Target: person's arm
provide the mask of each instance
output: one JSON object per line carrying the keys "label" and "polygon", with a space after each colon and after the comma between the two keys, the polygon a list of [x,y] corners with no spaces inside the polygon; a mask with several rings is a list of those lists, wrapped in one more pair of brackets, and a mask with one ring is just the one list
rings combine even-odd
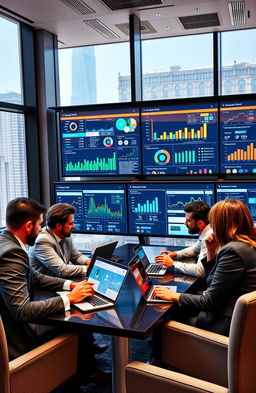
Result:
{"label": "person's arm", "polygon": [[70,260],[73,264],[78,265],[89,265],[91,260],[91,259],[84,255],[79,251],[77,249],[74,245],[72,241],[72,239],[70,239],[71,241],[71,249]]}
{"label": "person's arm", "polygon": [[197,261],[197,263],[185,263],[177,261],[174,261],[174,267],[176,272],[180,272],[181,273],[186,274],[197,277],[203,278],[205,275],[205,270],[203,264],[202,265],[201,261]]}
{"label": "person's arm", "polygon": [[45,239],[41,236],[36,242],[34,246],[33,251],[34,257],[57,277],[69,277],[81,275],[85,274],[87,270],[86,266],[78,266],[66,264],[58,254],[54,248],[54,244],[53,244],[47,239]]}
{"label": "person's arm", "polygon": [[211,283],[208,289],[201,295],[180,294],[179,305],[191,308],[197,310],[213,311],[219,309],[228,302],[239,281],[244,274],[245,268],[242,258],[232,249],[220,250],[218,257],[217,266]]}

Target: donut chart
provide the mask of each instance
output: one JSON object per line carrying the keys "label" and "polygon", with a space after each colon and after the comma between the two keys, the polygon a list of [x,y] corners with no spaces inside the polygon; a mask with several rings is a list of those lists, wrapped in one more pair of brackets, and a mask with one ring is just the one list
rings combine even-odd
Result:
{"label": "donut chart", "polygon": [[71,122],[69,125],[70,132],[71,131],[76,131],[78,127],[77,123],[75,122]]}
{"label": "donut chart", "polygon": [[113,138],[109,137],[105,137],[103,140],[103,145],[106,147],[112,147],[113,145]]}
{"label": "donut chart", "polygon": [[166,150],[161,150],[163,149],[159,150],[154,154],[154,161],[159,165],[165,165],[170,162],[171,157],[169,152]]}
{"label": "donut chart", "polygon": [[137,126],[137,122],[136,119],[132,118],[124,119],[125,118],[120,118],[116,120],[116,128],[120,131],[124,131],[125,133],[134,132]]}

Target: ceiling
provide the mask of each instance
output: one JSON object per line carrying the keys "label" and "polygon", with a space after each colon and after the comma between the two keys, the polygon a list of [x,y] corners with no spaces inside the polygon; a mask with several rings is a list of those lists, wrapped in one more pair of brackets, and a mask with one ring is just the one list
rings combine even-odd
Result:
{"label": "ceiling", "polygon": [[142,39],[156,38],[219,31],[232,30],[256,27],[256,0],[235,1],[221,0],[105,0],[0,0],[0,12],[11,16],[32,26],[36,29],[44,29],[57,35],[60,48],[128,41],[129,37],[128,23],[130,14],[134,14],[141,20],[142,28]]}

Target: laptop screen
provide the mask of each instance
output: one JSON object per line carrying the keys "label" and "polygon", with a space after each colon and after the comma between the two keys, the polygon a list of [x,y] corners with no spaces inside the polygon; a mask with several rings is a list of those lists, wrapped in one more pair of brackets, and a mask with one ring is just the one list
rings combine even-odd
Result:
{"label": "laptop screen", "polygon": [[95,284],[93,287],[95,291],[99,294],[103,295],[114,301],[115,301],[118,295],[124,281],[127,271],[127,269],[123,266],[116,266],[116,265],[103,260],[104,259],[96,258],[95,262],[88,278],[88,282],[94,282]]}
{"label": "laptop screen", "polygon": [[142,263],[139,257],[136,255],[132,260],[129,265],[130,270],[134,277],[138,286],[142,293],[145,297],[147,296],[151,289],[153,284],[148,275],[146,272],[145,268]]}
{"label": "laptop screen", "polygon": [[140,245],[139,245],[134,248],[134,252],[140,259],[144,267],[146,268],[150,263],[146,254],[142,246]]}

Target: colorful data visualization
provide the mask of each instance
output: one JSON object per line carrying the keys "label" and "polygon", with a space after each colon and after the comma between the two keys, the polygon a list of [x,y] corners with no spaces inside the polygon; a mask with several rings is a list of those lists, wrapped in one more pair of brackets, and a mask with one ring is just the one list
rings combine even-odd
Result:
{"label": "colorful data visualization", "polygon": [[128,108],[124,109],[118,109],[84,112],[84,111],[72,113],[63,111],[60,115],[60,127],[62,166],[62,172],[63,176],[114,175],[139,174],[141,172],[140,151],[140,117],[138,108]]}
{"label": "colorful data visualization", "polygon": [[126,193],[126,189],[124,184],[97,184],[61,183],[55,184],[55,197],[56,203],[68,203],[72,205],[76,208],[75,219],[76,228],[73,232],[105,233],[112,234],[127,234]]}
{"label": "colorful data visualization", "polygon": [[176,106],[166,106],[142,108],[142,120],[143,174],[213,174],[218,173],[218,108],[216,103],[209,104]]}
{"label": "colorful data visualization", "polygon": [[222,103],[220,107],[220,121],[221,131],[220,135],[221,141],[221,164],[220,169],[221,173],[230,174],[247,174],[256,173],[256,105],[256,101],[249,101],[243,102]]}
{"label": "colorful data visualization", "polygon": [[129,233],[136,235],[160,235],[164,236],[173,235],[179,235],[184,236],[188,235],[187,227],[184,224],[185,218],[184,207],[188,204],[195,201],[204,201],[212,206],[214,202],[214,188],[213,184],[191,183],[184,184],[166,183],[160,183],[154,184],[142,183],[140,184],[128,184],[128,191]]}

